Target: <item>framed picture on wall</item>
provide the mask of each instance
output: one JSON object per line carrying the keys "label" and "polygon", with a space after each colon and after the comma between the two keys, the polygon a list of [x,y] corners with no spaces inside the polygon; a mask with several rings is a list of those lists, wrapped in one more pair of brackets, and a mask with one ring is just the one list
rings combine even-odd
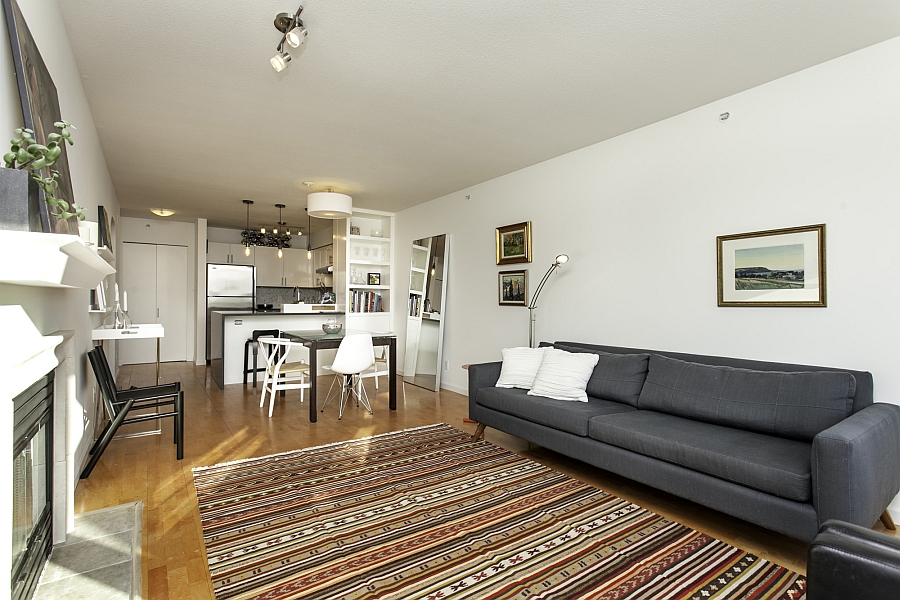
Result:
{"label": "framed picture on wall", "polygon": [[381,285],[381,273],[368,273],[368,285]]}
{"label": "framed picture on wall", "polygon": [[499,273],[498,288],[500,305],[515,306],[527,306],[527,270],[516,270],[514,271],[503,271]]}
{"label": "framed picture on wall", "polygon": [[[31,129],[37,142],[46,146],[49,134],[58,132],[54,124],[62,120],[56,87],[45,64],[18,5],[15,0],[1,0],[7,24],[16,79],[25,128]],[[43,200],[46,195],[42,189],[40,207],[41,228],[46,232],[78,234],[78,220],[75,216],[64,220],[53,216]],[[71,205],[75,202],[67,158],[66,144],[60,144],[61,154],[52,170],[58,172],[56,196]],[[44,170],[44,176],[50,175]]]}
{"label": "framed picture on wall", "polygon": [[717,237],[718,291],[718,306],[755,307],[826,307],[825,224],[729,235]]}
{"label": "framed picture on wall", "polygon": [[529,221],[498,228],[495,229],[496,265],[532,262],[532,245],[531,222]]}

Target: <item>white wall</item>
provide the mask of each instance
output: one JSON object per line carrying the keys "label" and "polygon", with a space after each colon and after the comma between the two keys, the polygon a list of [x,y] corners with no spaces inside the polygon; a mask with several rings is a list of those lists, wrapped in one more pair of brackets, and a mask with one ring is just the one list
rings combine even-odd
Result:
{"label": "white wall", "polygon": [[[58,7],[54,0],[30,0],[19,5],[57,89],[62,117],[75,125],[77,129],[73,134],[75,145],[67,149],[75,201],[84,207],[88,219],[96,220],[98,204],[104,206],[114,218],[118,216],[119,208],[114,187],[108,171],[92,116]],[[79,359],[76,374],[76,395],[84,410],[84,432],[76,456],[78,464],[82,462],[93,436],[96,407],[93,396],[93,379],[83,355],[92,347],[90,330],[101,324],[102,315],[88,315],[89,290],[61,290],[15,286],[0,284],[0,305],[22,305],[32,320],[44,335],[59,330],[75,330],[75,352]],[[23,119],[5,22],[0,29],[0,139],[7,140],[15,128],[22,126]]]}
{"label": "white wall", "polygon": [[[197,290],[197,246],[196,223],[190,223],[146,218],[121,217],[120,222],[120,239],[125,242],[186,246],[188,250],[188,280],[187,284],[188,294],[185,310],[187,314],[186,345],[188,352],[188,360],[193,361],[196,344],[196,320],[197,308],[196,304]],[[128,265],[120,261],[120,272],[128,271]]]}
{"label": "white wall", "polygon": [[[898,274],[900,205],[900,37],[888,41],[621,136],[397,213],[397,265],[408,266],[412,239],[444,233],[451,234],[444,357],[452,365],[442,376],[442,385],[464,393],[467,383],[461,364],[499,360],[502,347],[527,344],[527,309],[497,306],[497,273],[505,268],[528,267],[530,286],[535,286],[558,253],[567,252],[571,261],[549,281],[539,300],[537,340],[568,340],[869,370],[874,374],[876,401],[900,403]],[[826,223],[828,308],[719,308],[716,304],[716,235]],[[534,263],[497,267],[494,260],[494,227],[532,220]],[[398,310],[394,327],[402,336],[406,321]],[[409,283],[400,270],[399,290]],[[719,113],[731,113],[727,122],[719,122]]]}

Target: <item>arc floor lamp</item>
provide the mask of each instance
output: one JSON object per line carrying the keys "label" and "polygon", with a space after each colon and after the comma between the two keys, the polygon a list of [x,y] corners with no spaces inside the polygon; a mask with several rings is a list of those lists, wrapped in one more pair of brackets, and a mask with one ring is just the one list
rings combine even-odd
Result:
{"label": "arc floor lamp", "polygon": [[534,338],[535,312],[538,298],[544,286],[551,275],[564,264],[568,261],[569,257],[565,254],[561,254],[556,257],[554,262],[550,267],[540,282],[533,296],[531,301],[528,305],[529,313],[529,347],[535,347]]}

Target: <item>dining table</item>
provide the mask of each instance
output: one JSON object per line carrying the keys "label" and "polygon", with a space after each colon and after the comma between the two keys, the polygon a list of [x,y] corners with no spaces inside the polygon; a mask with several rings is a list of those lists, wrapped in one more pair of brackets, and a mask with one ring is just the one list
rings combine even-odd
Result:
{"label": "dining table", "polygon": [[309,393],[309,419],[311,423],[317,422],[317,375],[318,370],[317,354],[319,350],[338,348],[345,336],[357,333],[371,333],[374,346],[388,346],[389,388],[389,410],[396,410],[397,402],[396,363],[396,334],[388,332],[360,332],[342,330],[336,333],[326,333],[321,330],[309,330],[307,331],[282,331],[282,337],[301,344],[309,349],[309,371],[311,375]]}

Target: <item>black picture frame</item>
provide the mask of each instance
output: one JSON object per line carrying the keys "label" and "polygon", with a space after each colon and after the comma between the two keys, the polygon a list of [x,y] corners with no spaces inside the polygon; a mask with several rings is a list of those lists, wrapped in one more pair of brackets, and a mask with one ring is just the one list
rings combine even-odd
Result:
{"label": "black picture frame", "polygon": [[98,247],[103,247],[110,248],[110,233],[109,231],[110,227],[108,214],[101,204],[98,208]]}
{"label": "black picture frame", "polygon": [[[54,123],[62,120],[56,87],[48,71],[16,0],[2,0],[10,43],[25,128],[33,130],[36,141],[46,145],[48,134],[56,131]],[[50,214],[43,190],[40,190],[40,215],[43,232],[57,232],[78,235],[78,217],[70,217],[65,225],[60,227],[62,219],[57,219]],[[71,205],[75,202],[67,157],[66,144],[61,144],[62,152],[53,169],[59,172],[57,196]]]}

